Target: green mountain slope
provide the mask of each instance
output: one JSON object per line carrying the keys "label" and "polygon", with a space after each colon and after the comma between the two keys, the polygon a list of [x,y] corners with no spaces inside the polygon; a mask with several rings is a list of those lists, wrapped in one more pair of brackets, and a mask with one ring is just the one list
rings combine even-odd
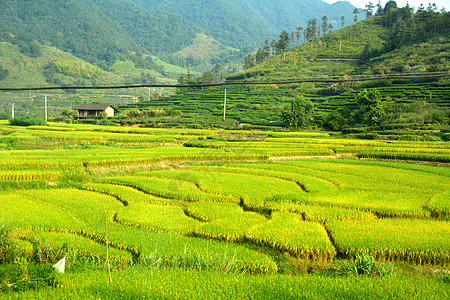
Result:
{"label": "green mountain slope", "polygon": [[[449,71],[448,55],[450,44],[450,13],[440,13],[432,11],[420,11],[414,14],[409,7],[394,9],[391,14],[379,15],[314,39],[310,42],[280,54],[249,69],[234,75],[228,79],[260,78],[269,79],[300,77],[316,77],[337,76],[357,74],[385,74],[409,72],[440,71]],[[388,21],[392,19],[397,21]]]}
{"label": "green mountain slope", "polygon": [[241,69],[241,64],[244,54],[243,52],[237,49],[223,45],[213,38],[203,34],[198,34],[191,45],[186,47],[179,51],[167,57],[166,58],[168,62],[188,68],[189,68],[195,71],[202,72],[206,70],[212,70],[218,61],[222,65],[228,65],[229,68],[236,71]]}
{"label": "green mountain slope", "polygon": [[[26,1],[0,1],[0,40],[19,45],[22,50],[32,50],[35,42],[45,45],[53,46],[98,66],[104,70],[108,70],[118,61],[132,61],[138,69],[152,70],[161,74],[166,78],[176,79],[178,75],[166,70],[152,60],[152,57],[156,57],[168,63],[190,68],[194,71],[203,72],[212,68],[216,62],[238,66],[244,54],[234,49],[209,38],[198,39],[203,35],[204,30],[181,16],[163,11],[155,11],[151,12],[125,0],[116,0],[50,1],[46,0]],[[201,59],[196,57],[198,53],[188,54],[195,46],[204,49]]]}
{"label": "green mountain slope", "polygon": [[[73,0],[42,0],[30,1],[13,0],[0,2],[0,41],[18,45],[24,53],[32,51],[35,42],[44,45],[53,46],[106,70],[118,61],[132,61],[138,69],[152,70],[164,75],[165,71],[150,58],[157,57],[169,63],[190,68],[194,71],[203,72],[209,70],[218,62],[223,66],[238,70],[245,53],[236,49],[260,44],[267,37],[274,37],[282,30],[295,30],[296,26],[305,25],[307,18],[329,16],[329,22],[337,27],[336,22],[343,14],[350,20],[351,4],[342,2],[332,5],[318,0],[270,1],[253,0],[249,1],[210,1],[96,0],[77,1]],[[165,77],[176,78],[169,72]],[[205,35],[210,37],[200,38]]]}
{"label": "green mountain slope", "polygon": [[49,44],[90,62],[110,64],[122,56],[129,56],[138,51],[152,54],[176,52],[191,44],[196,35],[201,29],[182,18],[168,13],[160,14],[151,14],[129,3],[117,0],[99,1],[59,1],[38,0],[34,1],[1,1],[0,6],[0,29],[3,41],[11,41],[25,39],[34,39],[43,44]]}
{"label": "green mountain slope", "polygon": [[261,42],[268,38],[272,39],[282,31],[295,31],[298,26],[306,27],[307,19],[320,18],[327,16],[335,28],[340,28],[341,17],[345,15],[346,25],[350,24],[353,18],[352,11],[354,7],[348,2],[339,2],[332,5],[319,0],[248,0],[244,1],[238,0],[129,0],[152,12],[162,10],[177,14],[204,29],[205,33],[232,47],[239,48],[261,46]]}
{"label": "green mountain slope", "polygon": [[[177,95],[151,102],[140,102],[137,107],[142,110],[159,108],[169,111],[178,110],[176,117],[139,120],[121,120],[121,122],[142,123],[146,126],[197,126],[234,128],[281,128],[283,111],[298,97],[311,101],[315,109],[312,127],[333,130],[346,130],[350,132],[363,132],[368,129],[360,118],[356,99],[358,94],[364,90],[379,91],[384,111],[383,118],[376,122],[377,126],[368,130],[386,130],[390,138],[395,138],[397,131],[435,135],[440,135],[439,130],[448,131],[450,116],[450,81],[448,77],[432,80],[419,79],[397,80],[381,80],[365,82],[347,82],[330,84],[314,82],[298,84],[261,86],[227,86],[227,121],[223,121],[224,88],[217,88],[194,91],[181,91]],[[407,73],[450,72],[448,59],[450,50],[449,19],[450,13],[420,12],[413,15],[415,21],[412,25],[398,17],[410,9],[393,9],[392,14],[397,14],[397,22],[390,25],[385,21],[393,15],[378,16],[312,40],[312,41],[269,59],[258,65],[245,71],[229,76],[227,80],[277,80],[285,78],[328,78],[332,76],[345,76]],[[350,130],[353,125],[359,128]]]}
{"label": "green mountain slope", "polygon": [[[62,51],[54,47],[44,46],[36,44],[39,50],[39,55],[29,56],[22,53],[19,45],[15,45],[5,42],[0,42],[0,63],[3,68],[8,70],[9,75],[0,82],[0,86],[5,87],[15,87],[49,85],[48,79],[45,74],[45,70],[53,63],[65,63],[66,73],[62,68],[58,71],[53,72],[54,79],[62,83],[75,83],[78,78],[78,82],[95,78],[100,82],[106,82],[108,77],[108,73],[68,53]],[[65,73],[69,74],[69,65],[73,66],[73,69],[86,69],[83,75],[80,70],[79,76],[73,72],[71,77],[63,74]],[[118,76],[112,80],[118,80]]]}
{"label": "green mountain slope", "polygon": [[337,31],[332,32],[303,45],[294,48],[282,54],[276,56],[250,69],[234,75],[229,79],[239,79],[255,77],[263,77],[264,79],[302,77],[317,77],[326,76],[349,75],[357,72],[360,63],[360,59],[367,44],[372,50],[381,49],[389,34],[389,30],[380,26],[372,18]]}
{"label": "green mountain slope", "polygon": [[171,65],[164,62],[155,57],[149,57],[152,61],[153,69],[140,68],[136,63],[130,60],[122,61],[117,61],[108,68],[108,72],[69,53],[62,51],[56,47],[46,46],[33,42],[33,49],[38,53],[24,53],[24,49],[19,45],[6,42],[0,42],[0,65],[2,70],[6,70],[7,75],[0,79],[0,87],[29,87],[67,85],[86,86],[132,84],[143,83],[175,83],[177,78],[182,74],[186,73],[187,69],[180,67]]}
{"label": "green mountain slope", "polygon": [[[186,73],[188,69],[168,64],[155,57],[151,57],[154,64],[163,74],[154,70],[150,70],[137,67],[133,61],[117,61],[106,71],[71,54],[54,47],[42,45],[34,42],[32,53],[23,53],[24,49],[19,45],[0,41],[0,88],[54,86],[80,86],[117,85],[160,82],[174,84],[179,76]],[[11,115],[12,103],[15,103],[15,116],[22,116],[28,114],[43,117],[44,97],[47,96],[49,103],[49,115],[54,117],[60,115],[63,109],[70,109],[74,104],[85,102],[89,103],[96,102],[107,103],[115,106],[136,101],[137,97],[143,93],[148,93],[148,89],[132,89],[130,90],[85,90],[81,92],[74,90],[58,90],[25,92],[0,92],[0,119],[8,119]]]}

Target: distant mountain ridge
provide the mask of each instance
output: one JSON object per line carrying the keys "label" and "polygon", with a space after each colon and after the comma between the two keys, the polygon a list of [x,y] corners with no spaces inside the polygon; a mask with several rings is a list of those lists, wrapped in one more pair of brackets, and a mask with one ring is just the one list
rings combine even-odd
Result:
{"label": "distant mountain ridge", "polygon": [[[163,62],[174,65],[200,73],[212,69],[218,61],[224,69],[237,71],[240,67],[246,51],[238,50],[248,47],[247,51],[260,47],[266,38],[277,38],[282,30],[295,30],[296,26],[306,27],[307,19],[328,15],[329,22],[336,25],[336,19],[343,15],[351,14],[352,6],[347,1],[331,5],[319,0],[281,0],[277,1],[249,0],[245,1],[231,0],[165,0],[159,1],[151,0],[10,0],[0,2],[0,42],[17,45],[22,54],[38,57],[40,46],[54,47],[96,66],[105,71],[118,73],[127,68],[128,73],[121,76],[145,80],[151,75],[159,80],[166,77],[172,80],[178,77],[180,70]],[[56,83],[54,76],[43,76],[50,79],[50,83]],[[41,66],[40,73],[46,68],[46,75],[50,72],[46,66]],[[19,75],[15,69],[11,74]],[[348,24],[351,18],[345,17]]]}
{"label": "distant mountain ridge", "polygon": [[150,54],[172,53],[191,45],[197,33],[202,32],[200,28],[180,17],[167,13],[151,14],[131,3],[120,0],[86,0],[82,1],[68,0],[47,0],[19,1],[0,1],[0,30],[2,40],[10,41],[14,37],[26,36],[27,38],[34,39],[43,44],[49,44],[90,62],[101,62],[112,63],[116,60],[129,56],[131,52],[146,52]]}
{"label": "distant mountain ridge", "polygon": [[264,39],[275,37],[283,31],[293,31],[300,26],[305,28],[308,20],[315,18],[320,20],[323,16],[327,16],[330,23],[334,25],[336,29],[341,27],[341,17],[344,16],[346,26],[353,23],[353,12],[354,6],[348,2],[340,1],[334,4],[329,4],[320,0],[227,0],[128,0],[151,12],[163,10],[179,15],[200,27],[209,35],[224,43],[236,48],[259,47]]}

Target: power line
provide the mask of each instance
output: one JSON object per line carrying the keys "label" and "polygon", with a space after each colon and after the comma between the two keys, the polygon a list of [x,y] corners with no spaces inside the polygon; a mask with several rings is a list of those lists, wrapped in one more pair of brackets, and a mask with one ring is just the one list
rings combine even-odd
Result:
{"label": "power line", "polygon": [[391,75],[386,75],[362,77],[343,77],[321,78],[288,79],[267,81],[235,81],[229,80],[222,83],[191,85],[150,84],[128,85],[96,86],[61,86],[39,87],[32,87],[0,88],[0,91],[33,91],[56,90],[95,90],[118,89],[149,88],[197,88],[223,86],[236,85],[279,85],[312,82],[335,83],[379,80],[388,79],[410,79],[422,79],[443,78],[450,77],[450,73],[440,73],[438,74],[434,73],[432,74],[413,74]]}

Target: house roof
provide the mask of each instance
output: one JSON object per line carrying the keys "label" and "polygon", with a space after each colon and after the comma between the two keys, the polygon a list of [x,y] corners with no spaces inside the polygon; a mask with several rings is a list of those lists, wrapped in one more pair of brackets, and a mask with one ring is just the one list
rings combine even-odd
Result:
{"label": "house roof", "polygon": [[117,111],[117,109],[110,105],[98,104],[79,104],[75,106],[74,105],[73,110],[90,110],[97,111],[101,110],[103,111],[110,107]]}

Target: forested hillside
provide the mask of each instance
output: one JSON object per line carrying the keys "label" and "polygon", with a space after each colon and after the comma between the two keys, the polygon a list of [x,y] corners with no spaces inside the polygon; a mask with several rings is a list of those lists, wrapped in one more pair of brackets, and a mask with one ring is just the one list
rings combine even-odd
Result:
{"label": "forested hillside", "polygon": [[430,5],[427,9],[422,8],[415,12],[408,6],[401,8],[397,7],[396,1],[391,1],[384,7],[372,8],[368,19],[337,31],[326,32],[327,20],[312,19],[301,34],[308,43],[299,47],[284,31],[280,36],[275,44],[264,46],[255,53],[249,54],[244,61],[244,71],[238,74],[234,74],[230,79],[239,79],[257,77],[265,78],[314,77],[359,74],[381,74],[432,71],[448,71],[449,67],[447,58],[449,49],[450,19],[450,14],[438,12],[436,8]]}
{"label": "forested hillside", "polygon": [[[42,55],[43,46],[54,47],[97,66],[104,71],[120,73],[119,77],[126,78],[127,83],[142,83],[163,82],[178,78],[181,71],[186,73],[188,66],[193,73],[212,69],[216,63],[227,64],[234,69],[239,69],[243,54],[239,50],[226,46],[203,34],[204,30],[180,16],[163,11],[150,12],[124,0],[101,1],[50,1],[46,0],[22,1],[0,1],[0,42],[18,46],[19,52],[33,60]],[[37,61],[32,70],[28,69],[24,71],[28,76],[16,76],[15,86],[39,82],[29,78],[46,78],[50,84],[71,84],[74,80],[58,80],[54,75],[55,68],[43,66]],[[11,68],[16,63],[7,60],[11,55],[2,54],[3,70],[14,72]],[[0,81],[7,76],[1,75]],[[17,47],[7,46],[11,50]],[[171,66],[170,63],[183,67]],[[95,83],[102,82],[96,78]],[[8,83],[3,80],[2,85]]]}
{"label": "forested hillside", "polygon": [[148,64],[143,57],[143,53],[157,55],[161,53],[173,53],[191,45],[197,33],[202,32],[200,28],[179,16],[168,13],[158,13],[152,14],[129,3],[117,0],[83,1],[59,1],[38,0],[34,1],[1,1],[0,6],[0,24],[1,40],[25,46],[34,40],[42,44],[48,44],[105,68],[111,65],[117,60],[131,59],[143,65],[148,67]]}
{"label": "forested hillside", "polygon": [[332,5],[319,0],[248,0],[244,1],[238,0],[225,1],[221,0],[129,0],[152,12],[163,10],[182,16],[205,30],[205,33],[216,38],[222,42],[236,48],[255,47],[261,46],[265,39],[274,37],[282,30],[293,31],[300,26],[304,27],[310,18],[321,18],[326,15],[335,29],[341,28],[341,19],[344,15],[345,25],[351,24],[353,19],[352,11],[354,7],[348,2],[338,2]]}
{"label": "forested hillside", "polygon": [[[193,1],[113,0],[55,1],[43,0],[29,1],[14,0],[0,2],[0,42],[18,46],[22,54],[31,57],[38,57],[43,46],[54,47],[96,66],[104,71],[117,72],[125,69],[114,65],[126,66],[128,81],[137,83],[149,78],[149,73],[155,81],[178,78],[180,70],[166,64],[176,65],[189,70],[193,73],[211,71],[217,63],[231,72],[240,70],[243,57],[256,46],[261,46],[266,37],[276,37],[278,31],[282,30],[295,31],[305,25],[308,18],[328,16],[330,27],[338,28],[350,23],[352,7],[348,2],[339,2],[333,5],[317,0],[275,1]],[[71,81],[57,81],[52,73],[55,68],[48,68],[47,74],[33,74],[32,77],[47,77],[49,83],[70,83]],[[4,65],[12,65],[11,61]]]}
{"label": "forested hillside", "polygon": [[[155,102],[143,102],[137,106],[142,110],[160,108],[170,111],[179,110],[175,118],[167,118],[128,121],[134,123],[144,122],[147,126],[195,126],[237,128],[267,128],[282,127],[294,129],[307,129],[314,128],[362,133],[368,130],[388,130],[387,134],[402,132],[410,132],[434,135],[447,133],[450,117],[450,97],[449,80],[446,76],[434,79],[389,79],[369,81],[338,82],[334,83],[312,82],[286,85],[254,86],[227,86],[227,120],[223,121],[224,88],[206,89],[178,89],[178,95]],[[409,7],[399,8],[393,0],[384,7],[373,8],[367,19],[337,31],[323,34],[318,32],[320,23],[314,28],[311,21],[304,32],[310,41],[305,44],[291,48],[278,46],[285,41],[286,34],[282,32],[276,44],[265,47],[246,57],[246,65],[252,59],[250,66],[242,72],[229,76],[227,80],[273,81],[292,78],[330,78],[336,76],[347,78],[364,75],[371,76],[405,73],[426,74],[449,71],[448,55],[450,48],[449,30],[450,26],[450,13],[439,12],[431,5],[416,12]],[[209,75],[204,73],[203,77],[187,79],[183,77],[179,82],[203,83]],[[264,60],[257,62],[260,51],[268,51],[268,55]],[[363,101],[369,101],[367,108]]]}
{"label": "forested hillside", "polygon": [[[154,50],[150,50],[154,42],[133,31],[150,26],[153,14],[167,18],[167,25],[177,13],[166,14],[171,2],[163,1],[164,7],[155,4],[151,14],[145,13],[146,9],[124,1],[101,1],[69,2],[55,7],[50,1],[39,0],[50,8],[59,9],[51,14],[68,12],[65,18],[75,18],[64,25],[55,26],[63,17],[52,18],[44,8],[29,9],[33,14],[29,16],[19,11],[20,5],[33,7],[35,2],[9,1],[16,6],[15,16],[12,9],[4,3],[2,13],[13,21],[1,23],[3,41],[0,45],[0,82],[1,86],[62,85],[84,85],[167,82],[185,84],[208,84],[231,80],[277,80],[281,78],[299,78],[366,75],[381,75],[401,73],[449,72],[448,52],[450,48],[449,13],[439,11],[432,5],[415,12],[408,6],[400,9],[393,0],[384,7],[370,7],[365,12],[367,19],[362,20],[356,12],[351,25],[337,30],[330,27],[334,22],[327,17],[309,19],[306,26],[290,33],[284,31],[271,43],[248,55],[243,63],[244,71],[233,74],[233,62],[243,53],[237,49],[225,46],[212,37],[196,31],[197,25],[181,18],[192,31],[192,41],[185,36],[186,45],[180,40],[163,51],[165,39]],[[353,127],[365,128],[374,126],[430,130],[434,133],[448,130],[449,110],[449,77],[435,80],[381,80],[368,82],[308,83],[287,85],[255,86],[239,86],[227,88],[227,120],[223,122],[224,88],[203,89],[193,88],[179,88],[173,97],[165,97],[174,90],[133,90],[105,94],[101,92],[85,97],[72,90],[73,95],[53,95],[59,109],[64,108],[66,99],[74,102],[105,101],[120,105],[122,112],[115,121],[122,124],[156,127],[164,126],[246,128],[318,128],[330,130],[346,130]],[[365,116],[358,100],[366,96],[378,98],[380,110],[370,117]],[[5,96],[10,102],[21,103],[21,114],[32,113],[28,99],[32,99],[31,94]],[[69,8],[91,9],[82,18],[87,23],[77,23],[74,13]],[[299,123],[291,121],[292,113],[300,109],[308,113],[308,118]],[[117,51],[109,51],[107,56],[97,55],[102,48],[102,43],[115,46]],[[92,29],[86,18],[93,15],[102,16]],[[2,103],[0,107],[4,117],[9,115],[11,107]],[[58,42],[68,47],[66,53],[51,45]],[[75,47],[83,30],[91,30],[92,34],[83,34],[79,47]],[[181,23],[176,22],[167,26],[166,34]],[[73,53],[80,55],[86,54],[88,62],[82,60]],[[245,2],[250,8],[257,0]],[[198,67],[203,61],[206,72]],[[230,10],[238,2],[229,2]],[[168,60],[184,67],[167,64]],[[260,40],[261,45],[267,40],[267,36]],[[46,28],[45,18],[52,27]],[[179,0],[180,7],[187,2]],[[133,35],[140,36],[132,41]],[[160,57],[149,51],[156,51]],[[218,1],[209,4],[222,4]]]}

